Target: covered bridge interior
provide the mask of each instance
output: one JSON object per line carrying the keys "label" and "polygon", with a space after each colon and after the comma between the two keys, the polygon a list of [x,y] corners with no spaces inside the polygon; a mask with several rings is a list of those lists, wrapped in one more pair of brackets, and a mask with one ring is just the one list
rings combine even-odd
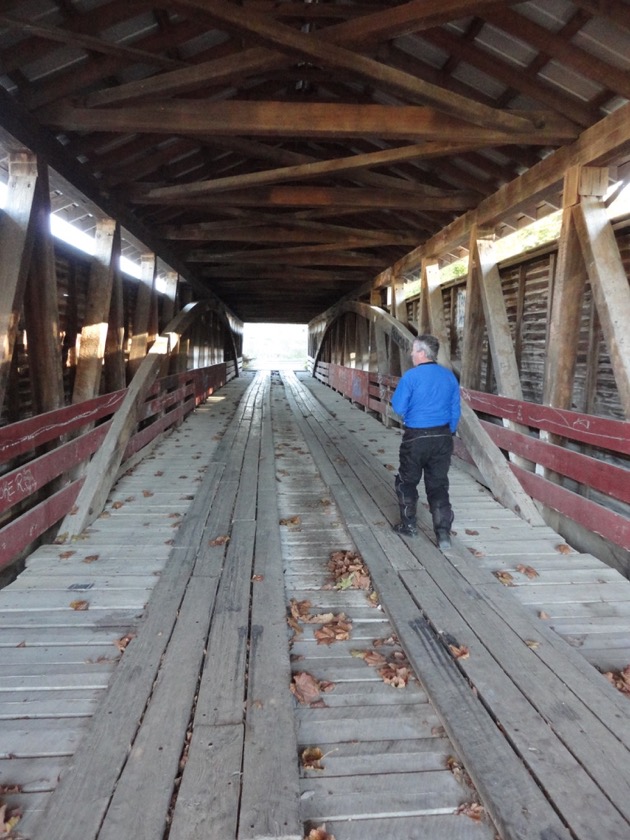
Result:
{"label": "covered bridge interior", "polygon": [[[0,3],[0,576],[0,838],[107,840],[127,834],[145,840],[258,839],[531,840],[625,840],[629,835],[630,543],[630,1],[534,0],[530,2],[331,0],[8,0]],[[463,409],[451,478],[457,516],[451,552],[439,553],[427,519],[416,542],[391,533],[397,507],[392,489],[401,425],[389,404],[415,336],[429,331],[440,339],[440,361],[459,377]],[[243,325],[255,323],[309,324],[308,372],[249,371],[243,368]],[[376,634],[394,653],[373,664],[388,676],[365,684],[365,647]],[[63,222],[84,236],[88,251],[62,241],[54,233]],[[319,744],[330,761],[302,752]]]}

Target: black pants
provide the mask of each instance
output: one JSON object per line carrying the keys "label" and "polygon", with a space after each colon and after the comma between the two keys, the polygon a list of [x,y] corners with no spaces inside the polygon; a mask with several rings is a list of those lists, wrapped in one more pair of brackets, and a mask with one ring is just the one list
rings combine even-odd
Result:
{"label": "black pants", "polygon": [[425,490],[435,529],[450,529],[453,519],[453,513],[450,505],[448,473],[453,449],[453,441],[449,425],[427,429],[405,429],[399,453],[399,471],[396,481],[396,491],[401,504],[416,506],[418,498],[417,487],[424,474]]}

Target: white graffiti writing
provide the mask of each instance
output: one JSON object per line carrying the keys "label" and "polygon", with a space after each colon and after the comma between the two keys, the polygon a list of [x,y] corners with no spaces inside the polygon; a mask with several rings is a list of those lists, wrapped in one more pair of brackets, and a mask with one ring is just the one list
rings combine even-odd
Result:
{"label": "white graffiti writing", "polygon": [[30,469],[27,468],[13,474],[9,477],[0,480],[0,501],[6,501],[11,502],[17,497],[22,498],[37,490],[37,482]]}

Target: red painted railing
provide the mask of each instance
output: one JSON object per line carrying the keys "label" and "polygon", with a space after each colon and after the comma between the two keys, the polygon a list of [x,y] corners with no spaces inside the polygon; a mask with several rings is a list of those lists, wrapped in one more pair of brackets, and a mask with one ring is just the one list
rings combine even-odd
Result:
{"label": "red painted railing", "polygon": [[[561,410],[462,388],[462,397],[478,414],[515,422],[529,429],[527,434],[507,429],[501,424],[482,419],[482,425],[499,448],[534,463],[536,471],[529,471],[513,463],[509,465],[529,495],[589,530],[630,551],[630,518],[606,505],[605,498],[595,501],[561,484],[564,479],[603,495],[621,503],[620,508],[630,503],[630,468],[624,465],[630,452],[630,422]],[[319,362],[315,371],[315,377],[356,402],[388,418],[392,415],[388,404],[399,378]],[[568,447],[556,445],[540,437],[541,432],[564,438],[570,444],[587,444],[594,454],[585,454]],[[547,470],[561,477],[559,481],[549,480],[542,472]],[[461,442],[457,441],[456,453],[468,459]],[[602,459],[604,454],[618,458],[618,465]]]}
{"label": "red painted railing", "polygon": [[[41,536],[64,518],[74,504],[83,481],[83,477],[75,478],[78,469],[98,448],[108,431],[114,414],[125,397],[125,389],[12,424],[0,428],[0,470],[5,470],[0,479],[0,569],[7,567]],[[165,377],[156,381],[145,402],[137,427],[126,448],[122,464],[170,427],[179,423],[202,401],[235,375],[235,366],[223,363]]]}

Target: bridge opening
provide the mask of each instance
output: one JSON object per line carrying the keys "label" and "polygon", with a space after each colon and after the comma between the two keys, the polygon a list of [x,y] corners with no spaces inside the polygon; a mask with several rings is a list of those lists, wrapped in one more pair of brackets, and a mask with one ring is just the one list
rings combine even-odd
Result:
{"label": "bridge opening", "polygon": [[308,326],[304,324],[245,323],[243,334],[243,368],[252,370],[277,369],[306,370],[308,347]]}

